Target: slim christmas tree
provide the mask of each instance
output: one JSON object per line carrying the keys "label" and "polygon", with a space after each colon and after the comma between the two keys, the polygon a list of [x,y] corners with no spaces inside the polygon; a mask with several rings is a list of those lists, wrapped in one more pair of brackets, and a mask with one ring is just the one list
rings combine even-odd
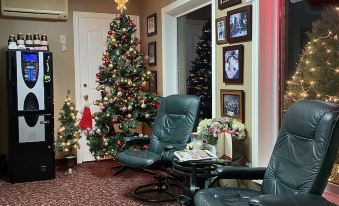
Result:
{"label": "slim christmas tree", "polygon": [[211,86],[212,88],[211,79],[211,24],[209,20],[202,28],[202,35],[199,40],[196,47],[196,52],[197,56],[192,65],[189,71],[189,76],[187,80],[187,94],[199,96],[201,97],[200,114],[200,119],[211,118]]}
{"label": "slim christmas tree", "polygon": [[75,106],[73,102],[71,102],[71,98],[69,97],[70,91],[67,91],[67,96],[64,103],[60,113],[60,116],[58,120],[60,123],[60,127],[57,133],[56,145],[56,149],[60,151],[66,152],[70,156],[72,155],[72,151],[77,148],[78,144],[78,141],[81,136],[80,135],[80,129],[79,124],[77,118],[77,111],[75,110]]}
{"label": "slim christmas tree", "polygon": [[314,22],[312,30],[308,35],[310,41],[305,45],[296,68],[296,70],[291,80],[287,81],[287,89],[284,96],[284,109],[287,109],[290,105],[299,100],[306,99],[315,99],[333,102],[339,102],[339,55],[338,51],[339,45],[338,38],[339,26],[339,9],[333,6],[329,6],[323,11],[320,19]]}
{"label": "slim christmas tree", "polygon": [[[152,77],[151,72],[147,71],[143,56],[136,48],[140,41],[132,35],[136,32],[136,26],[129,17],[124,14],[123,10],[126,9],[125,1],[116,1],[118,4],[118,9],[121,9],[121,14],[111,21],[107,39],[107,48],[102,58],[103,64],[99,67],[99,71],[96,76],[98,84],[97,90],[101,92],[102,99],[96,100],[94,104],[99,106],[100,111],[95,114],[95,128],[90,132],[88,136],[90,150],[94,157],[99,158],[108,155],[114,155],[123,144],[123,137],[131,135],[131,129],[136,128],[140,122],[151,122],[156,114],[156,94],[152,94],[144,91],[147,82]],[[118,127],[122,132],[115,131]]]}

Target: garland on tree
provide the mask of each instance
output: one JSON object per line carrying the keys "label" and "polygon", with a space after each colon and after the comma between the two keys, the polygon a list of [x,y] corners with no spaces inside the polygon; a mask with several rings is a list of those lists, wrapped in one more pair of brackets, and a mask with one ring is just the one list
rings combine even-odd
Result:
{"label": "garland on tree", "polygon": [[209,20],[202,28],[202,35],[199,40],[197,44],[195,52],[196,52],[197,56],[193,62],[191,67],[189,71],[189,75],[187,81],[187,94],[193,95],[201,97],[200,106],[200,113],[199,115],[200,119],[212,118],[211,117],[212,98],[211,93],[212,93],[211,86],[212,88],[211,79],[211,24]]}
{"label": "garland on tree", "polygon": [[[144,91],[147,83],[152,76],[151,72],[146,70],[146,65],[142,54],[136,48],[140,42],[137,38],[132,36],[136,30],[136,26],[129,17],[123,13],[111,21],[107,39],[107,48],[102,58],[103,62],[99,69],[99,71],[96,75],[98,85],[97,90],[101,92],[102,99],[94,101],[94,104],[99,106],[100,111],[95,114],[95,129],[90,132],[87,137],[88,143],[90,150],[94,157],[99,158],[108,155],[114,155],[123,144],[123,137],[131,135],[131,129],[136,128],[140,122],[144,122],[149,123],[153,121],[157,111],[156,104],[156,94]],[[117,126],[122,132],[117,132],[114,126]]]}
{"label": "garland on tree", "polygon": [[56,145],[56,149],[60,151],[67,152],[70,157],[72,154],[73,149],[76,149],[79,145],[78,146],[78,141],[81,136],[80,135],[80,129],[78,121],[76,117],[78,112],[75,110],[75,106],[73,102],[71,102],[71,98],[69,97],[70,93],[70,91],[68,90],[66,98],[60,113],[60,116],[58,120],[60,123],[60,127],[57,133]]}
{"label": "garland on tree", "polygon": [[329,6],[323,11],[319,20],[313,22],[311,32],[307,34],[310,40],[305,46],[298,61],[296,71],[292,77],[291,80],[287,81],[287,89],[284,96],[284,109],[287,109],[292,104],[297,101],[305,99],[315,99],[337,103],[339,100],[339,50],[338,34],[339,30],[339,9],[333,6]]}

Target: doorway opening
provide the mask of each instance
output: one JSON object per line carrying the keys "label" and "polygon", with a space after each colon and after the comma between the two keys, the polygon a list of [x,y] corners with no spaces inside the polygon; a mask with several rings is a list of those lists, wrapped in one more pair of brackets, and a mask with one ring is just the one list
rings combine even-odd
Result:
{"label": "doorway opening", "polygon": [[[185,1],[176,1],[162,9],[162,57],[163,61],[162,64],[163,72],[162,70],[163,80],[163,96],[166,96],[174,94],[187,94],[186,87],[186,81],[191,64],[186,66],[187,62],[195,60],[194,59],[186,60],[186,58],[181,58],[185,50],[179,50],[179,47],[185,47],[185,45],[178,43],[182,37],[184,36],[178,33],[184,31],[179,29],[186,26],[184,26],[183,22],[187,21],[187,16],[195,15],[195,11],[202,9],[208,9],[210,13],[210,18],[215,20],[215,1],[209,0],[189,0]],[[213,20],[211,23],[211,86],[211,104],[210,108],[212,117],[216,115],[216,96],[215,63],[215,28],[214,30],[215,24]],[[195,45],[192,45],[193,55],[195,54]],[[179,63],[181,68],[186,68],[179,71]],[[186,16],[186,20],[180,19],[184,16]]]}
{"label": "doorway opening", "polygon": [[211,118],[212,112],[212,84],[211,79],[212,75],[211,54],[211,5],[209,5],[177,18],[177,29],[178,69],[178,93],[199,96],[201,97],[200,119]]}

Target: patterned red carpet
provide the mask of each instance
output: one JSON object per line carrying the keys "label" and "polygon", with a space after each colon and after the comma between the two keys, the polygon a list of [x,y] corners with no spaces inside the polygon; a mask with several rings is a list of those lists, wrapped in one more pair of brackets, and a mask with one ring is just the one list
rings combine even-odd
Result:
{"label": "patterned red carpet", "polygon": [[129,170],[123,172],[118,175],[113,177],[111,167],[118,164],[113,161],[101,161],[81,164],[76,167],[77,172],[71,175],[65,174],[65,170],[59,167],[56,173],[56,179],[52,180],[28,183],[13,184],[0,180],[0,205],[18,206],[21,205],[29,206],[34,205],[44,206],[51,205],[98,205],[102,206],[107,205],[131,206],[142,205],[179,205],[174,202],[170,203],[154,204],[141,202],[133,198],[131,195],[132,190],[138,186],[149,183],[154,181],[151,175],[139,173]]}

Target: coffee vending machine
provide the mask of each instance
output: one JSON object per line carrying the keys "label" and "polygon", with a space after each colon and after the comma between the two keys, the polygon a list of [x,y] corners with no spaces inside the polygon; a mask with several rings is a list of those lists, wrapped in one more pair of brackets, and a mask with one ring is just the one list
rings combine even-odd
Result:
{"label": "coffee vending machine", "polygon": [[52,53],[45,51],[15,50],[7,50],[7,73],[9,126],[8,145],[9,178],[11,182],[21,182],[51,179],[55,178],[54,128],[54,123],[53,80],[53,62]]}

